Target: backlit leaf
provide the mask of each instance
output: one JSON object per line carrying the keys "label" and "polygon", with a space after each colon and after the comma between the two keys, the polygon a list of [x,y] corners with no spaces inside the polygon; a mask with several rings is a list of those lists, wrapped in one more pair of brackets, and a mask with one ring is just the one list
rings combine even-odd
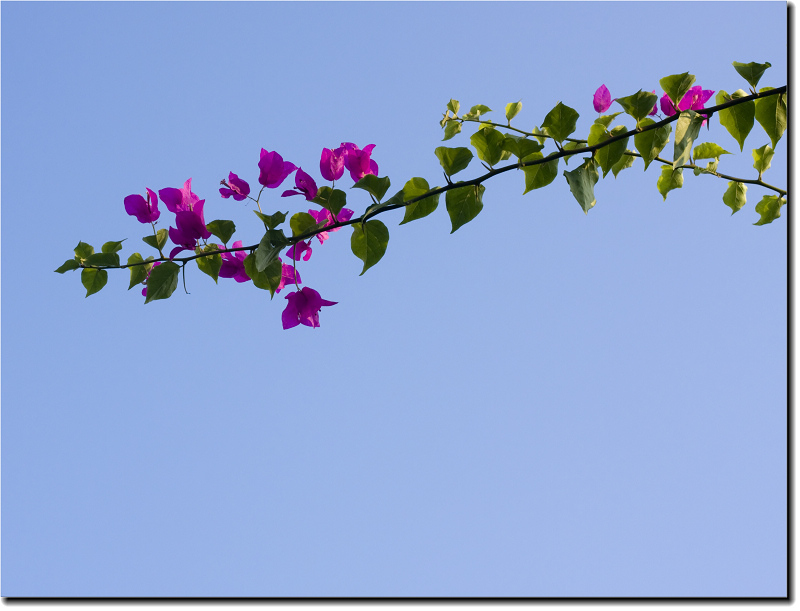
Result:
{"label": "backlit leaf", "polygon": [[[147,264],[143,264],[141,265],[134,265],[128,268],[130,272],[130,282],[128,290],[141,283],[146,279],[148,273],[153,265]],[[134,253],[127,259],[127,264],[142,263],[145,261],[140,253]],[[152,261],[154,257],[150,256],[146,261]]]}
{"label": "backlit leaf", "polygon": [[574,132],[576,128],[579,113],[573,109],[560,102],[547,114],[542,124],[542,129],[544,130],[558,142],[562,142]]}
{"label": "backlit leaf", "polygon": [[[440,193],[410,204],[405,209],[405,214],[403,219],[400,224],[404,224],[408,222],[422,218],[430,214],[437,208]],[[402,192],[404,201],[408,201],[425,194],[430,190],[427,182],[424,178],[416,177],[409,180],[405,185]]]}
{"label": "backlit leaf", "polygon": [[[755,102],[749,101],[718,111],[719,121],[740,145],[740,150],[743,151],[744,142],[747,136],[753,127],[755,118]],[[740,89],[729,95],[724,90],[720,90],[715,97],[716,106],[738,98],[745,97],[749,94]]]}
{"label": "backlit leaf", "polygon": [[362,275],[371,267],[377,263],[384,255],[388,246],[389,234],[387,227],[379,220],[370,220],[365,223],[357,223],[353,225],[353,233],[351,237],[351,249],[353,253],[364,262],[364,266],[360,275]]}
{"label": "backlit leaf", "polygon": [[465,169],[469,164],[473,157],[473,153],[468,148],[464,147],[451,148],[445,147],[438,147],[434,151],[446,175],[451,176]]}
{"label": "backlit leaf", "polygon": [[223,244],[227,244],[235,231],[236,227],[234,222],[229,220],[214,220],[206,225],[206,229],[215,236],[218,237]]}
{"label": "backlit leaf", "polygon": [[155,300],[165,299],[170,297],[177,287],[178,283],[178,277],[181,269],[179,265],[171,261],[167,261],[153,267],[147,282],[147,292],[145,304],[149,303]]}
{"label": "backlit leaf", "polygon": [[88,269],[86,268],[81,271],[81,281],[83,285],[87,290],[86,297],[99,291],[107,284],[108,274],[106,270],[94,268]]}
{"label": "backlit leaf", "polygon": [[732,214],[734,214],[744,206],[746,202],[747,185],[737,181],[732,181],[728,183],[728,187],[726,191],[723,195],[723,203],[732,209]]}
{"label": "backlit leaf", "polygon": [[664,91],[672,101],[675,108],[677,109],[680,102],[692,86],[695,81],[695,76],[688,73],[671,75],[660,79],[659,83]]}
{"label": "backlit leaf", "polygon": [[471,185],[454,189],[446,192],[446,207],[451,220],[451,234],[459,228],[472,220],[479,214],[483,207],[482,198],[485,188],[483,185]]}
{"label": "backlit leaf", "polygon": [[485,130],[479,130],[471,136],[470,142],[477,152],[479,158],[490,166],[494,166],[501,160],[503,152],[503,145],[506,137],[496,129],[487,129]]}
{"label": "backlit leaf", "polygon": [[[536,165],[526,166],[522,168],[525,175],[525,189],[524,194],[532,190],[546,186],[553,182],[557,175],[558,171],[558,158],[542,163]],[[535,152],[522,159],[521,162],[534,161],[544,159],[543,153]]]}
{"label": "backlit leaf", "polygon": [[[667,124],[658,128],[638,133],[634,136],[634,144],[636,149],[643,158],[646,170],[653,159],[657,157],[669,141],[669,137],[672,129],[671,124]],[[640,127],[643,128],[656,122],[651,119],[647,118],[640,121]]]}
{"label": "backlit leaf", "polygon": [[662,166],[661,175],[657,182],[658,190],[662,195],[665,202],[669,191],[683,187],[683,168],[674,168],[668,165]]}
{"label": "backlit leaf", "polygon": [[757,86],[759,81],[763,74],[772,65],[768,62],[761,64],[753,62],[747,63],[733,62],[733,66],[740,75],[755,89]]}
{"label": "backlit leaf", "polygon": [[[787,110],[786,105],[786,94],[781,94],[764,97],[755,100],[755,117],[770,138],[772,143],[772,148],[775,149],[777,144],[785,130],[787,122],[786,115]],[[772,89],[767,87],[760,90],[759,93]]]}
{"label": "backlit leaf", "polygon": [[583,164],[570,172],[564,171],[564,175],[568,183],[570,190],[583,210],[586,214],[595,205],[596,201],[594,193],[594,187],[599,179],[599,173],[595,161],[591,158],[586,158]]}
{"label": "backlit leaf", "polygon": [[754,167],[759,173],[759,176],[771,166],[771,161],[774,155],[773,149],[768,144],[757,149],[753,149]]}
{"label": "backlit leaf", "polygon": [[768,224],[780,217],[780,208],[786,203],[785,199],[779,196],[764,196],[760,202],[756,205],[755,210],[762,217],[753,225],[761,225]]}
{"label": "backlit leaf", "polygon": [[699,134],[704,117],[692,110],[686,110],[681,113],[679,118],[676,123],[675,132],[674,157],[673,168],[676,168],[687,163],[691,154],[694,141]]}
{"label": "backlit leaf", "polygon": [[510,103],[506,105],[505,110],[506,117],[509,124],[514,117],[518,114],[522,107],[521,101],[514,103]]}

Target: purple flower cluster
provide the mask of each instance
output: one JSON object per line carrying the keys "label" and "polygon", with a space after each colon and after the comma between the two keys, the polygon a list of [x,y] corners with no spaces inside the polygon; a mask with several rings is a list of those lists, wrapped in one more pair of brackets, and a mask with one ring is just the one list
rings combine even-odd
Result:
{"label": "purple flower cluster", "polygon": [[[678,111],[682,112],[690,109],[696,111],[702,110],[706,101],[716,92],[712,90],[704,90],[699,86],[694,86],[686,93],[678,105]],[[596,91],[593,97],[593,106],[598,113],[603,113],[609,108],[614,100],[611,99],[610,92],[603,83]],[[676,110],[668,95],[664,93],[659,102],[661,110],[668,117],[676,114]],[[649,115],[650,116],[657,114],[657,105],[655,105]]]}
{"label": "purple flower cluster", "polygon": [[[159,198],[175,216],[175,227],[169,226],[169,239],[177,246],[170,251],[170,260],[183,251],[197,248],[199,240],[207,240],[212,235],[206,226],[203,210],[205,202],[191,191],[191,177],[182,188],[164,188],[156,192],[146,187],[147,198],[137,194],[128,195],[124,200],[125,211],[142,223],[154,224],[160,217],[158,206]],[[337,303],[322,299],[319,293],[308,287],[300,289],[301,279],[294,265],[287,265],[279,258],[282,266],[280,283],[275,292],[280,292],[286,285],[295,284],[298,290],[285,296],[288,302],[282,316],[283,328],[287,329],[301,324],[312,327],[319,327],[319,312],[323,306],[331,306]],[[348,142],[335,149],[323,149],[320,162],[320,171],[323,179],[334,182],[342,177],[345,169],[349,171],[352,179],[357,182],[367,174],[378,174],[378,164],[370,158],[375,145],[371,144],[362,149],[353,143]],[[262,148],[258,165],[260,171],[258,181],[265,188],[277,188],[295,171],[295,188],[283,192],[282,197],[302,195],[310,202],[317,196],[318,188],[314,179],[299,167],[283,159],[277,152],[271,152]],[[240,284],[251,280],[244,268],[246,254],[241,241],[235,241],[230,249],[219,244],[222,262],[218,277],[232,278]],[[250,184],[231,171],[226,181],[222,179],[219,191],[222,198],[242,201],[250,197]],[[344,208],[335,216],[327,209],[307,211],[318,224],[330,225],[351,220],[354,211]],[[299,242],[288,249],[286,255],[293,261],[308,260],[313,252],[309,242]],[[317,234],[320,245],[330,238],[329,233],[338,231],[340,226]],[[146,296],[148,273],[142,294]],[[155,262],[153,268],[161,263]]]}

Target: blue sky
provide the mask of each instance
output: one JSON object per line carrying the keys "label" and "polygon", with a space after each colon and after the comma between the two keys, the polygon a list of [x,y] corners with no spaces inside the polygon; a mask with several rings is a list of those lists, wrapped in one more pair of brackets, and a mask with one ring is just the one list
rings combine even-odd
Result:
{"label": "blue sky", "polygon": [[[122,255],[147,251],[142,226],[122,209],[125,195],[191,183],[205,201],[205,218],[233,219],[246,245],[260,241],[259,223],[247,205],[218,197],[219,181],[232,170],[255,186],[260,148],[276,151],[317,178],[320,150],[347,141],[376,145],[373,156],[396,192],[413,175],[441,185],[439,120],[449,99],[492,107],[498,121],[507,102],[524,103],[513,125],[530,130],[559,100],[579,111],[578,136],[585,136],[594,117],[591,95],[604,82],[614,98],[656,88],[662,76],[689,71],[706,90],[747,87],[730,62],[772,62],[760,85],[780,86],[787,82],[785,3],[2,3],[2,408],[2,596],[780,596],[786,594],[787,212],[771,226],[755,227],[754,205],[768,191],[751,186],[747,206],[733,217],[721,199],[725,182],[686,174],[684,187],[663,199],[656,189],[659,168],[635,166],[596,185],[597,206],[584,216],[561,174],[549,187],[523,195],[523,177],[512,172],[487,181],[482,214],[452,235],[443,200],[432,216],[400,227],[401,211],[382,215],[391,235],[386,257],[364,275],[349,246],[349,228],[333,235],[300,269],[304,282],[338,305],[322,309],[320,328],[281,329],[284,297],[187,269],[187,291],[145,306],[124,272],[111,273],[106,289],[86,299],[77,273],[53,274],[80,239],[96,246],[126,237]],[[720,172],[752,178],[751,150],[769,141],[756,123],[742,154],[722,157]],[[764,180],[787,185],[785,137]],[[300,200],[269,192],[265,211],[305,211]],[[738,152],[736,143],[715,120],[702,138]],[[349,207],[363,212],[367,195],[348,190]],[[465,147],[472,129],[444,144]],[[476,177],[482,170],[475,160],[459,177]],[[162,206],[162,227],[174,220]]]}

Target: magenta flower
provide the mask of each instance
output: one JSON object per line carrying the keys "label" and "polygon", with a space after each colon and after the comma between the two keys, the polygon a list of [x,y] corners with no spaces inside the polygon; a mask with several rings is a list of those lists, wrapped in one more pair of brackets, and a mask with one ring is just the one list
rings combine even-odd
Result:
{"label": "magenta flower", "polygon": [[332,181],[339,180],[342,176],[344,171],[345,155],[345,149],[341,146],[334,150],[324,148],[322,152],[320,164],[321,175],[325,180]]}
{"label": "magenta flower", "polygon": [[[245,271],[244,265],[244,261],[248,253],[244,251],[227,252],[225,246],[221,245],[217,248],[222,251],[221,256],[223,260],[222,265],[219,271],[219,277],[228,278],[234,278],[237,282],[242,283],[251,280]],[[232,243],[232,248],[240,248],[244,245],[241,240]]]}
{"label": "magenta flower", "polygon": [[282,197],[285,197],[295,195],[304,195],[307,201],[311,201],[316,197],[318,189],[316,184],[312,177],[300,168],[298,168],[295,177],[296,190],[287,190],[282,193]]}
{"label": "magenta flower", "polygon": [[320,326],[319,321],[319,312],[322,307],[335,305],[339,302],[333,302],[322,299],[318,292],[305,286],[302,290],[285,295],[288,301],[287,305],[282,314],[282,323],[284,329],[292,328],[300,324],[314,328]]}
{"label": "magenta flower", "polygon": [[210,238],[211,234],[206,227],[203,216],[203,209],[205,200],[200,200],[193,205],[193,209],[189,210],[181,210],[176,213],[176,222],[177,228],[169,227],[169,236],[173,243],[180,245],[170,252],[170,259],[174,258],[178,253],[184,250],[193,250],[197,245],[197,240],[201,238],[206,239]]}
{"label": "magenta flower", "polygon": [[159,190],[159,196],[166,206],[168,210],[176,214],[181,211],[191,211],[194,205],[199,201],[199,197],[191,191],[191,177],[184,184],[183,188],[167,188]]}
{"label": "magenta flower", "polygon": [[134,194],[125,197],[124,202],[125,209],[128,214],[132,216],[136,216],[137,220],[142,223],[151,223],[157,220],[161,214],[158,208],[158,196],[150,189],[146,187],[147,197],[146,201],[142,195]]}
{"label": "magenta flower", "polygon": [[299,273],[294,266],[285,264],[280,258],[278,259],[282,265],[282,274],[280,283],[275,292],[278,293],[287,285],[296,284],[301,284],[302,282]]}
{"label": "magenta flower", "polygon": [[222,197],[227,199],[232,196],[237,201],[243,201],[250,193],[250,188],[248,183],[230,171],[227,183],[224,179],[220,183],[226,188],[220,188],[219,190]]}
{"label": "magenta flower", "polygon": [[304,261],[308,261],[312,253],[312,249],[309,244],[303,241],[300,241],[294,245],[288,250],[286,254],[292,259],[296,261],[300,260],[301,256],[304,252],[306,254],[302,257]]}
{"label": "magenta flower", "polygon": [[258,165],[260,169],[259,182],[264,186],[270,188],[278,188],[291,172],[297,169],[295,165],[289,162],[285,162],[281,156],[276,152],[269,152],[262,148]]}
{"label": "magenta flower", "polygon": [[679,110],[684,111],[688,109],[696,110],[702,110],[704,107],[704,103],[716,92],[712,90],[704,90],[699,86],[694,86],[684,96],[678,106]]}
{"label": "magenta flower", "polygon": [[672,116],[676,114],[676,111],[672,102],[666,92],[660,99],[660,106],[663,113],[667,116]]}
{"label": "magenta flower", "polygon": [[[658,103],[654,104],[653,108],[648,114],[648,116],[652,116],[656,114],[658,109],[657,106],[659,105],[657,104]],[[655,94],[655,90],[652,90],[652,93]]]}
{"label": "magenta flower", "polygon": [[142,289],[142,296],[147,296],[147,282],[152,272],[155,267],[160,265],[161,263],[162,262],[157,262],[152,265],[152,266],[145,279],[142,283],[146,286]]}
{"label": "magenta flower", "polygon": [[604,84],[598,88],[593,97],[593,103],[595,110],[599,113],[603,113],[610,107],[612,102],[609,91]]}
{"label": "magenta flower", "polygon": [[[354,213],[352,210],[344,208],[338,213],[336,221],[334,221],[332,214],[326,208],[318,211],[312,210],[308,210],[308,212],[315,220],[318,224],[327,221],[325,225],[330,225],[336,222],[345,222],[350,220]],[[337,227],[327,231],[321,232],[315,236],[319,239],[320,245],[329,238],[329,231],[334,232],[339,231],[342,227]]]}
{"label": "magenta flower", "polygon": [[367,146],[362,150],[354,144],[349,143],[342,143],[340,148],[345,149],[345,167],[350,173],[352,179],[357,182],[364,176],[368,174],[378,175],[378,166],[376,162],[370,158],[372,151],[376,145],[372,144]]}

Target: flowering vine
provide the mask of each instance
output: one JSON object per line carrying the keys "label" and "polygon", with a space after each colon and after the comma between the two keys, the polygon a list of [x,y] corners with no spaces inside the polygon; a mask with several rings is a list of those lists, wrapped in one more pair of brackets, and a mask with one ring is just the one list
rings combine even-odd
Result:
{"label": "flowering vine", "polygon": [[[755,89],[770,64],[733,62],[734,69],[750,84],[750,91],[713,91],[694,84],[695,77],[687,72],[659,79],[663,94],[645,91],[614,99],[605,84],[597,88],[591,102],[598,115],[585,139],[572,138],[580,114],[560,101],[530,133],[510,125],[523,106],[519,101],[505,106],[505,125],[484,118],[492,109],[480,104],[459,115],[460,103],[451,99],[440,123],[446,141],[458,135],[466,122],[479,124],[469,142],[488,173],[456,183],[451,178],[468,167],[476,155],[468,147],[439,147],[434,151],[444,173],[446,186],[431,188],[425,178],[413,177],[394,195],[385,200],[391,179],[379,176],[379,166],[372,156],[376,144],[360,147],[350,141],[320,152],[320,176],[331,185],[318,186],[314,177],[279,154],[262,148],[257,162],[260,191],[253,198],[249,182],[232,171],[221,181],[220,198],[254,202],[265,232],[259,243],[247,246],[240,239],[227,246],[237,228],[231,220],[204,221],[205,200],[192,192],[190,177],[181,188],[169,187],[124,197],[124,210],[139,222],[151,226],[153,234],[141,238],[160,255],[145,258],[136,251],[122,265],[119,256],[123,241],[103,243],[99,253],[90,245],[80,241],[73,254],[56,272],[81,269],[81,281],[90,296],[106,286],[108,268],[129,268],[131,288],[142,284],[145,303],[171,297],[188,262],[193,261],[216,282],[221,277],[269,291],[272,296],[291,286],[281,318],[284,330],[300,325],[319,327],[321,308],[336,305],[302,282],[297,266],[312,259],[314,236],[321,246],[344,226],[352,226],[351,250],[363,263],[362,274],[382,258],[388,246],[389,230],[375,216],[399,208],[406,209],[401,225],[433,214],[443,193],[453,232],[476,217],[483,208],[484,181],[511,170],[523,170],[526,193],[551,184],[558,174],[558,161],[587,153],[579,166],[562,172],[570,191],[585,213],[595,206],[594,185],[611,171],[615,177],[641,157],[645,169],[655,161],[662,166],[656,186],[662,197],[683,186],[683,171],[690,168],[694,175],[710,175],[729,181],[721,201],[735,213],[745,206],[748,185],[755,185],[775,194],[763,196],[754,209],[761,217],[753,224],[766,225],[778,218],[788,192],[762,180],[786,127],[786,87]],[[721,155],[732,154],[713,142],[698,143],[701,128],[715,116],[744,151],[744,142],[757,120],[771,142],[752,151],[756,178],[737,178],[717,171]],[[282,229],[289,212],[264,213],[260,202],[263,190],[279,188],[294,172],[294,187],[281,192],[283,198],[299,195],[317,207],[294,213]],[[371,202],[359,218],[347,206],[347,193],[335,185],[348,170],[354,187],[366,191]],[[169,229],[155,228],[161,218],[158,199],[176,219]],[[672,160],[660,156],[672,136],[674,140]],[[635,128],[615,123],[622,114],[635,120]],[[545,144],[553,143],[556,150],[544,155]],[[622,110],[604,115],[616,102]],[[174,245],[166,257],[163,250],[170,240]],[[495,168],[515,156],[516,161]],[[714,105],[705,107],[715,93]],[[179,257],[186,250],[194,254]]]}

